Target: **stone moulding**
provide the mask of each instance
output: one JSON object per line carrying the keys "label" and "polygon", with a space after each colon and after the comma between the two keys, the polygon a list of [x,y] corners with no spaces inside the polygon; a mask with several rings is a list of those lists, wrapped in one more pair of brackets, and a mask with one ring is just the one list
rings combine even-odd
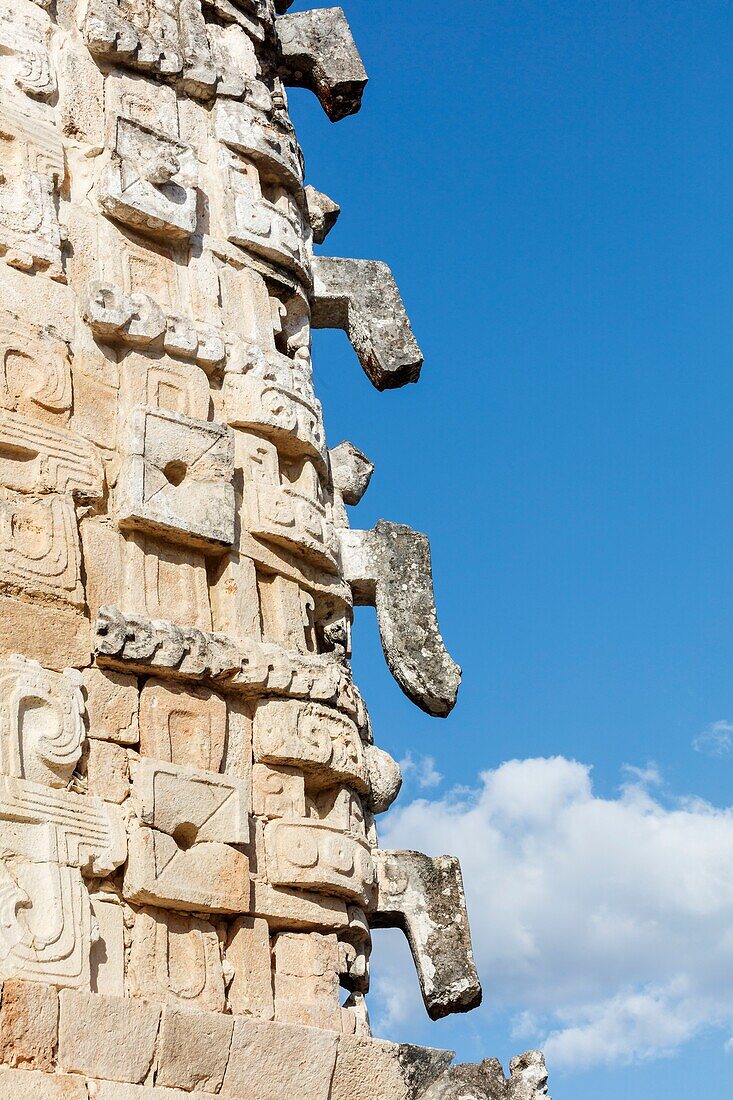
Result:
{"label": "stone moulding", "polygon": [[374,261],[317,256],[313,260],[313,279],[312,324],[314,328],[337,328],[345,331],[367,376],[378,390],[397,388],[419,380],[423,360],[392,272],[385,263]]}
{"label": "stone moulding", "polygon": [[446,651],[438,626],[433,587],[430,545],[426,536],[403,525],[380,521],[372,531],[340,530],[342,562],[345,576],[352,588],[355,604],[368,604],[376,608],[381,640],[387,663],[394,678],[405,693],[417,706],[434,716],[445,717],[455,705],[462,671]]}
{"label": "stone moulding", "polygon": [[482,992],[475,965],[459,860],[451,856],[429,857],[420,852],[378,850],[375,854],[378,894],[375,913],[370,918],[373,927],[399,927],[404,931],[410,945],[427,1011],[431,1018],[437,1020],[451,1013],[469,1011],[481,1004]]}
{"label": "stone moulding", "polygon": [[368,77],[343,10],[337,7],[318,9],[281,16],[275,21],[281,49],[281,73],[287,85],[306,87],[315,93],[328,117],[335,122],[359,111]]}

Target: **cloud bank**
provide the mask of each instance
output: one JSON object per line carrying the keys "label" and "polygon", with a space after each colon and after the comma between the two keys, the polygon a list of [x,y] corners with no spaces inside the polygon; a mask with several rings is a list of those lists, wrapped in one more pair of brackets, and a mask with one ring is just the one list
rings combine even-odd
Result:
{"label": "cloud bank", "polygon": [[[595,795],[589,766],[563,758],[512,761],[480,775],[476,791],[457,791],[437,799],[419,798],[388,815],[381,828],[381,845],[459,854],[463,866],[478,966],[491,1003],[514,1018],[514,1034],[530,1045],[542,1045],[551,1068],[569,1070],[657,1057],[670,1053],[707,1026],[725,1027],[724,1041],[733,1028],[733,810],[719,810],[699,800],[679,800],[671,806],[651,792],[660,782],[655,768],[627,769],[627,781],[615,799]],[[377,1014],[391,1029],[414,1008],[412,977],[392,975],[377,984]]]}

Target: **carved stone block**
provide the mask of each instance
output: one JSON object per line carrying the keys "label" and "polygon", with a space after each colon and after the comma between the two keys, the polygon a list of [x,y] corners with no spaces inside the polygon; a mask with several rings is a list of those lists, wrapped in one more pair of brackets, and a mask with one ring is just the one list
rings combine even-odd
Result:
{"label": "carved stone block", "polygon": [[185,688],[150,678],[145,684],[140,695],[140,750],[143,756],[209,772],[218,772],[222,763],[226,739],[227,723],[226,705],[223,699],[209,690],[198,688]]}
{"label": "carved stone block", "polygon": [[10,312],[0,310],[0,405],[9,411],[55,423],[62,423],[68,420],[72,402],[71,376],[68,349],[63,341],[38,326],[17,320]]}
{"label": "carved stone block", "polygon": [[231,1012],[236,1015],[271,1020],[274,1014],[270,936],[267,922],[263,918],[245,916],[238,919],[231,925],[227,941],[226,954],[227,963],[233,970],[234,976],[227,995]]}
{"label": "carved stone block", "polygon": [[240,913],[248,911],[250,899],[249,866],[247,857],[231,846],[216,842],[205,842],[182,848],[172,836],[141,826],[133,830],[129,838],[129,855],[124,880],[124,896],[130,901],[198,912]]}
{"label": "carved stone block", "polygon": [[186,238],[196,230],[197,181],[198,175],[195,153],[188,145],[127,118],[117,118],[110,165],[104,169],[98,184],[98,196],[101,207],[107,215],[139,231],[174,238]]}
{"label": "carved stone block", "polygon": [[120,524],[157,533],[164,533],[167,537],[209,548],[233,543],[235,506],[232,482],[234,471],[234,452],[232,439],[223,427],[143,406],[133,414],[128,422],[125,441],[126,459],[119,478],[117,504]]}
{"label": "carved stone block", "polygon": [[71,497],[54,494],[42,497],[16,493],[0,488],[0,585],[7,590],[47,597],[51,600],[84,608],[84,593],[81,581],[81,554],[75,509]]}
{"label": "carved stone block", "polygon": [[81,690],[81,673],[70,669],[60,674],[43,669],[39,663],[19,656],[0,662],[0,774],[28,780],[52,787],[65,788],[80,757],[85,734],[83,720],[84,702]]}
{"label": "carved stone block", "polygon": [[132,796],[137,815],[143,823],[170,835],[179,843],[187,846],[210,841],[234,844],[249,844],[249,808],[251,793],[247,785],[231,778],[143,757],[131,762]]}
{"label": "carved stone block", "polygon": [[297,766],[306,772],[309,786],[330,786],[338,782],[347,782],[362,790],[367,790],[364,750],[356,726],[345,716],[334,710],[315,703],[304,703],[293,700],[265,700],[258,705],[254,721],[254,748],[256,761]]}
{"label": "carved stone block", "polygon": [[305,781],[303,773],[294,768],[284,767],[273,767],[259,763],[254,765],[252,782],[253,792],[253,812],[257,815],[269,818],[285,818],[304,817],[306,812],[305,791]]}
{"label": "carved stone block", "polygon": [[20,0],[12,6],[8,0],[4,0],[0,6],[0,81],[4,77],[8,84],[36,100],[51,101],[57,92],[57,80],[49,52],[52,25],[48,15],[26,0]]}
{"label": "carved stone block", "polygon": [[215,134],[218,140],[236,152],[240,153],[280,178],[283,184],[298,191],[302,187],[303,179],[302,155],[293,132],[270,122],[249,104],[228,100],[222,100],[217,103],[215,115]]}
{"label": "carved stone block", "polygon": [[127,978],[129,995],[154,1000],[194,1013],[204,1011],[223,1012],[225,1004],[224,980],[219,940],[216,930],[208,921],[182,913],[169,913],[162,909],[146,907],[135,914]]}
{"label": "carved stone block", "polygon": [[209,383],[205,372],[195,364],[176,361],[165,354],[155,354],[130,351],[120,363],[120,418],[124,422],[137,406],[144,405],[200,420],[208,419],[210,400]]}
{"label": "carved stone block", "polygon": [[244,507],[243,524],[249,532],[257,537],[304,555],[316,565],[331,572],[336,570],[338,544],[317,467],[307,458],[295,464],[288,470],[289,476],[283,476],[283,460],[279,457],[274,443],[238,431],[236,438],[236,460],[244,475]]}
{"label": "carved stone block", "polygon": [[304,217],[300,199],[296,199],[290,179],[286,188],[278,179],[268,179],[262,160],[259,167],[254,160],[242,157],[224,148],[220,158],[226,177],[224,212],[226,227],[226,237],[230,242],[293,270],[306,284],[310,284],[309,244],[310,228]]}
{"label": "carved stone block", "polygon": [[272,821],[266,824],[264,832],[269,882],[275,885],[326,893],[356,901],[367,909],[374,901],[375,871],[368,845],[323,822],[312,820],[296,821]]}
{"label": "carved stone block", "polygon": [[53,426],[38,419],[32,419],[14,412],[0,411],[0,486],[25,493],[44,492],[71,493],[78,501],[94,501],[102,497],[104,476],[100,458],[96,449],[88,440],[65,428]]}
{"label": "carved stone block", "polygon": [[115,893],[99,891],[91,895],[92,914],[97,928],[98,938],[92,942],[90,953],[90,979],[92,992],[119,997],[125,994],[125,937],[123,905]]}
{"label": "carved stone block", "polygon": [[250,429],[271,439],[282,454],[308,456],[325,467],[325,435],[321,404],[314,395],[310,359],[306,353],[299,353],[292,359],[274,351],[264,352],[255,345],[242,342],[233,348],[226,365],[222,390],[224,418],[228,424],[241,429]]}

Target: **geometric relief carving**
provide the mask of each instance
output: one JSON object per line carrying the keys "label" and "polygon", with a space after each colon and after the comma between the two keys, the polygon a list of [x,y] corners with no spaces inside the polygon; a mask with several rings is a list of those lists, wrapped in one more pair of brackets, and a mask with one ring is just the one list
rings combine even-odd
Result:
{"label": "geometric relief carving", "polygon": [[326,447],[321,404],[314,395],[310,357],[306,349],[299,349],[293,359],[273,350],[264,353],[258,346],[241,342],[233,347],[226,364],[222,388],[224,420],[233,427],[254,429],[273,441],[281,452],[307,455],[325,465]]}
{"label": "geometric relief carving", "polygon": [[196,223],[196,195],[197,167],[195,155],[190,146],[125,118],[117,118],[115,143],[111,162],[103,172],[98,185],[98,196],[101,207],[108,216],[143,232],[160,233],[169,238],[185,238],[195,231]]}
{"label": "geometric relief carving", "polygon": [[194,364],[177,362],[166,355],[156,356],[130,351],[120,363],[120,415],[123,421],[136,405],[146,405],[167,410],[180,415],[202,420],[206,419],[209,411],[210,393],[208,378],[202,369]]}
{"label": "geometric relief carving", "polygon": [[0,784],[0,978],[13,976],[67,986],[90,987],[91,905],[81,872],[85,870],[96,876],[108,875],[124,862],[126,854],[125,828],[120,810],[94,798],[56,790],[42,784],[2,776]]}
{"label": "geometric relief carving", "polygon": [[0,662],[0,774],[29,780],[52,787],[65,788],[80,757],[85,733],[83,719],[84,708],[81,673],[70,668],[60,673],[44,670],[39,663],[19,656]]}
{"label": "geometric relief carving", "polygon": [[268,118],[267,106],[271,106],[270,94],[262,84],[257,89],[262,94],[264,111],[257,110],[251,104],[230,100],[219,100],[215,110],[215,135],[218,140],[234,151],[244,155],[298,193],[302,186],[303,176],[302,154],[294,133],[282,125],[278,126]]}
{"label": "geometric relief carving", "polygon": [[330,572],[336,570],[338,541],[330,517],[330,507],[324,502],[321,479],[313,462],[308,458],[293,463],[292,468],[279,456],[274,443],[238,431],[236,438],[237,466],[244,470],[244,503],[242,524],[251,534],[301,554],[318,566]]}
{"label": "geometric relief carving", "polygon": [[145,757],[215,773],[219,773],[225,748],[227,711],[225,700],[207,689],[184,688],[172,683],[149,679],[140,694],[140,752]]}
{"label": "geometric relief carving", "polygon": [[204,547],[232,543],[234,536],[235,503],[232,482],[234,470],[233,442],[225,427],[144,406],[136,409],[127,421],[125,446],[126,458],[118,483],[118,518],[121,525],[157,532],[177,541],[200,543]]}
{"label": "geometric relief carving", "polygon": [[24,592],[47,595],[79,607],[84,607],[84,592],[81,580],[79,537],[74,505],[68,496],[52,495],[37,497],[15,494],[0,488],[0,586],[20,588]]}
{"label": "geometric relief carving", "polygon": [[248,784],[228,777],[143,757],[131,763],[132,799],[138,816],[143,823],[168,834],[185,846],[206,841],[240,844],[250,843],[248,814],[250,795]]}
{"label": "geometric relief carving", "polygon": [[337,711],[312,702],[270,699],[259,702],[254,721],[254,742],[255,760],[280,765],[294,765],[305,770],[309,786],[327,786],[342,781],[366,790],[366,775],[363,747],[356,726],[348,718]]}
{"label": "geometric relief carving", "polygon": [[8,312],[0,312],[0,406],[21,414],[55,421],[68,419],[72,401],[71,379],[68,349],[64,342],[54,337],[40,327],[26,322],[21,323]]}
{"label": "geometric relief carving", "polygon": [[324,893],[358,902],[365,909],[370,908],[374,901],[375,871],[370,848],[365,840],[353,838],[324,822],[310,819],[300,820],[277,820],[268,822],[264,828],[268,878],[272,884]]}
{"label": "geometric relief carving", "polygon": [[231,845],[218,842],[196,843],[189,847],[179,845],[172,836],[141,825],[131,830],[128,847],[128,860],[125,872],[123,890],[125,898],[129,901],[197,912],[242,913],[248,911],[250,900],[249,862],[247,856]]}
{"label": "geometric relief carving", "polygon": [[[14,173],[0,168],[0,253],[10,265],[25,271],[46,270],[50,278],[65,282],[62,264],[61,245],[62,241],[54,200],[54,184],[48,177],[38,173]],[[0,140],[0,156],[3,151],[3,144]]]}
{"label": "geometric relief carving", "polygon": [[92,501],[102,497],[104,474],[99,455],[95,447],[84,438],[64,428],[52,426],[42,421],[12,412],[0,411],[0,484],[10,489],[26,493],[43,492],[70,493],[79,500]]}
{"label": "geometric relief carving", "polygon": [[[50,59],[47,45],[50,35],[50,19],[33,5],[22,0],[10,4],[8,0],[4,0],[0,5],[0,72],[6,69],[14,85],[27,95],[49,101],[57,91],[56,79]],[[3,57],[7,57],[7,64],[2,64]]]}
{"label": "geometric relief carving", "polygon": [[284,187],[277,177],[268,178],[264,165],[257,166],[254,162],[222,149],[220,161],[225,170],[226,236],[229,241],[293,270],[306,281],[310,281],[307,245],[310,238],[309,225],[292,193]]}
{"label": "geometric relief carving", "polygon": [[136,913],[132,937],[128,974],[128,987],[130,996],[148,998],[193,1011],[222,1012],[225,1006],[224,980],[219,941],[216,931],[209,922],[182,913],[170,913],[146,906]]}

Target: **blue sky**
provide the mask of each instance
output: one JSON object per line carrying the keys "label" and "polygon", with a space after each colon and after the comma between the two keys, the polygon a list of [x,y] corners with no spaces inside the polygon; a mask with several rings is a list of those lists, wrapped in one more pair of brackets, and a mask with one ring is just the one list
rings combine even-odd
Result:
{"label": "blue sky", "polygon": [[465,673],[458,706],[446,722],[428,718],[406,702],[386,671],[371,610],[357,613],[353,663],[381,744],[409,764],[403,794],[381,830],[391,843],[454,844],[464,860],[487,1008],[434,1026],[423,1015],[397,934],[380,934],[375,944],[373,1021],[382,1035],[457,1048],[464,1059],[510,1055],[547,1038],[554,1100],[682,1098],[730,1089],[733,1025],[733,946],[733,818],[730,814],[733,724],[733,446],[733,9],[721,0],[439,3],[435,0],[342,0],[371,78],[361,115],[332,126],[307,92],[289,95],[311,182],[342,204],[342,215],[323,252],[387,260],[395,272],[426,360],[420,384],[382,395],[371,389],[342,333],[315,334],[316,380],[332,445],[350,438],[377,463],[371,488],[352,516],[353,526],[370,526],[380,517],[411,524],[431,535],[442,634]]}

